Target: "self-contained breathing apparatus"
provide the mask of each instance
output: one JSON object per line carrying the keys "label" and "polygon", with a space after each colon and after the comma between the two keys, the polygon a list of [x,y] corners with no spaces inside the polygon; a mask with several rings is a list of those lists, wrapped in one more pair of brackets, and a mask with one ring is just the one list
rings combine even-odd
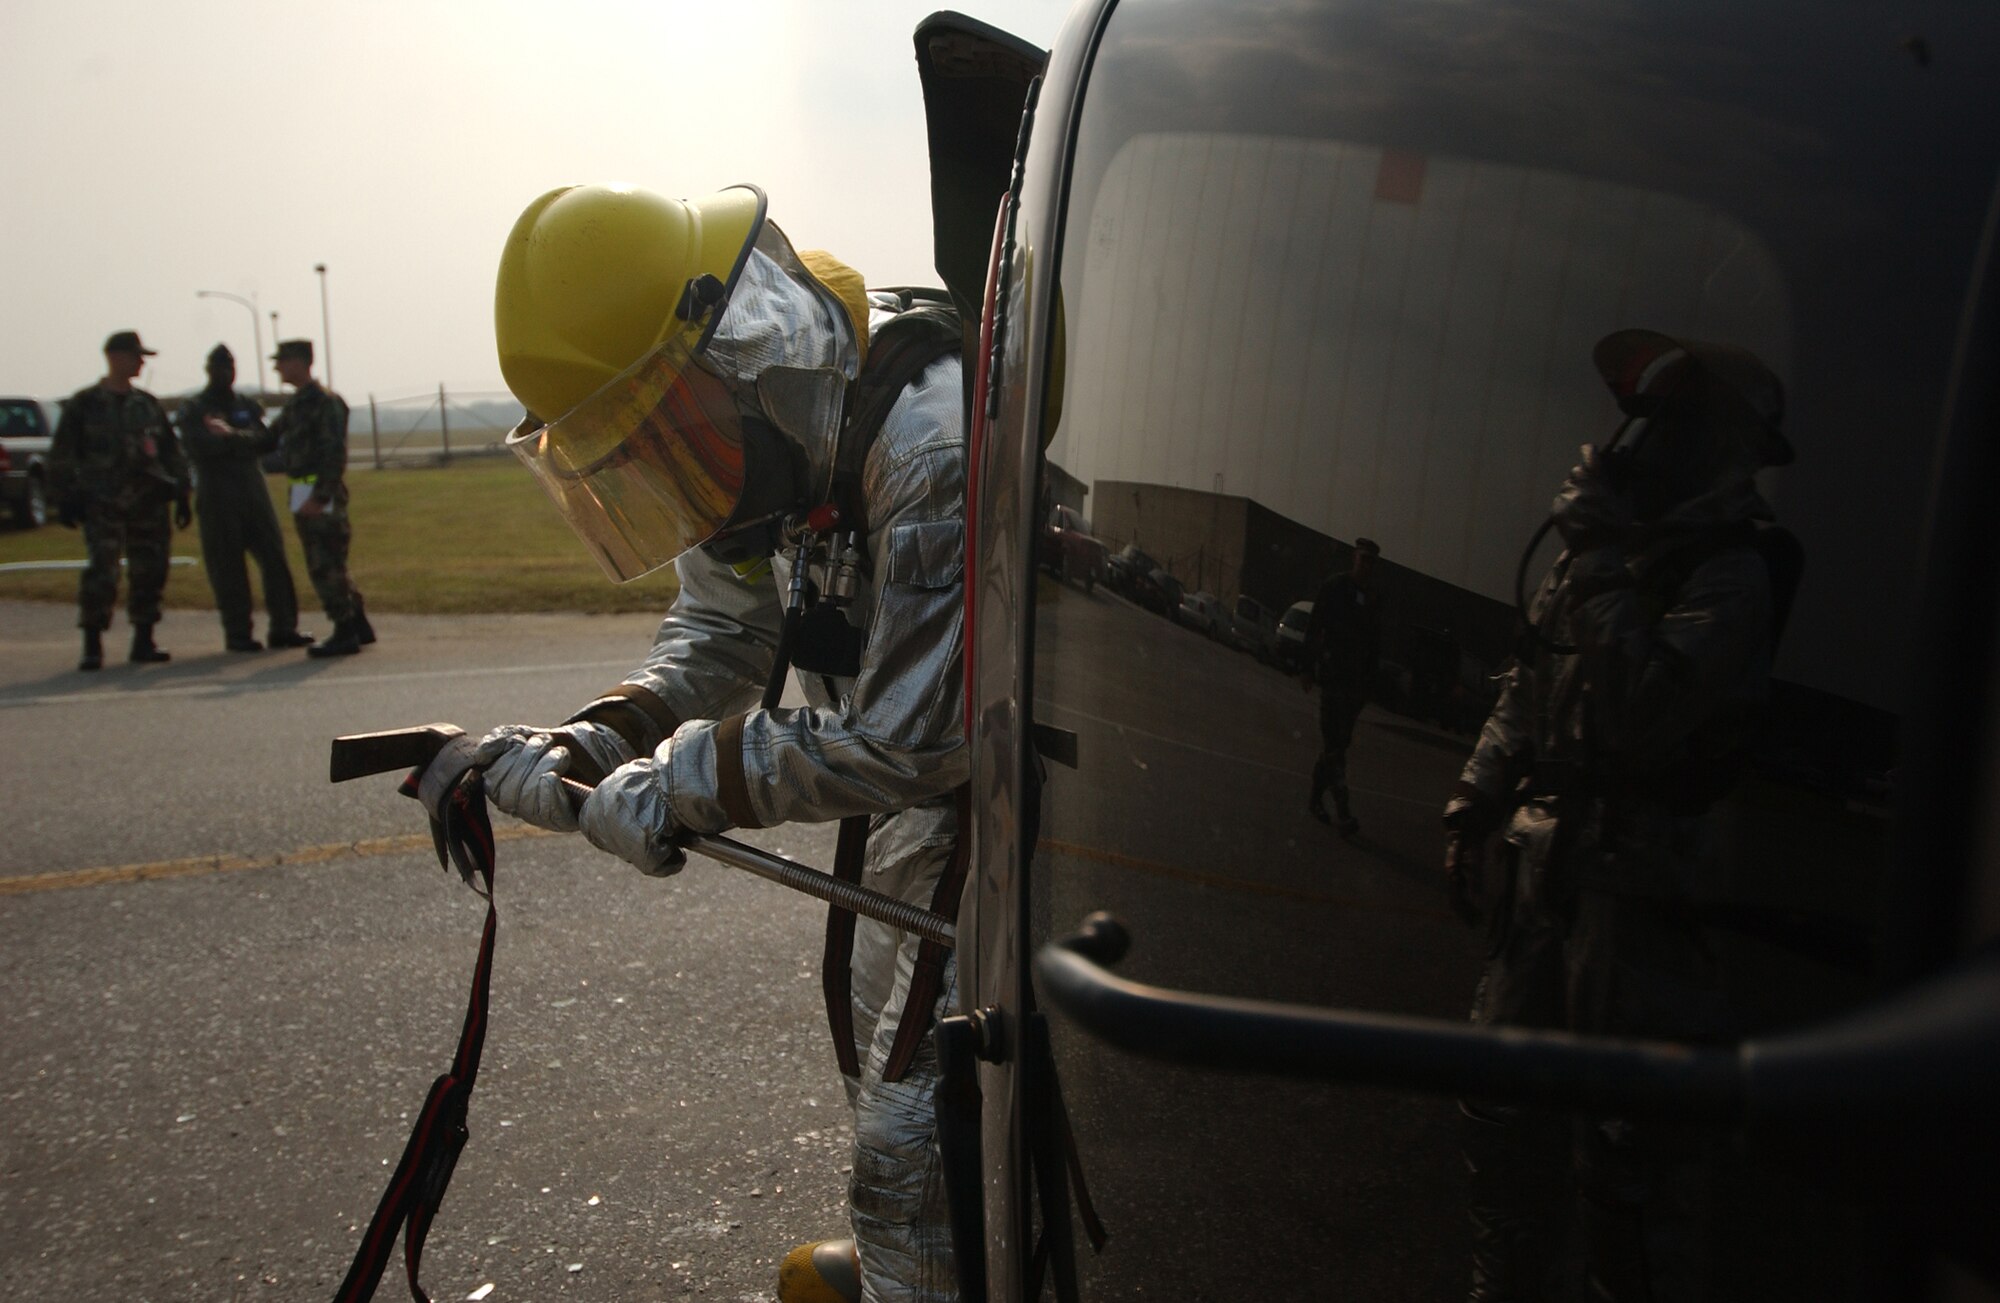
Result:
{"label": "self-contained breathing apparatus", "polygon": [[934,361],[961,348],[961,322],[953,309],[935,292],[903,291],[905,308],[875,331],[863,371],[850,387],[838,437],[829,500],[806,511],[792,511],[773,521],[772,545],[750,554],[761,542],[758,531],[729,525],[704,548],[717,558],[742,569],[754,569],[779,548],[790,553],[791,573],[778,649],[761,704],[766,710],[777,706],[789,670],[850,679],[859,673],[865,632],[846,618],[868,558],[864,546],[868,525],[861,477],[868,452],[902,391]]}

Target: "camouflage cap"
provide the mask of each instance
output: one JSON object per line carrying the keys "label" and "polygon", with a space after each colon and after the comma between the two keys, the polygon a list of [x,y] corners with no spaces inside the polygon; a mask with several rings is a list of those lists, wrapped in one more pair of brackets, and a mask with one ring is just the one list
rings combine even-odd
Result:
{"label": "camouflage cap", "polygon": [[118,352],[134,353],[144,355],[156,355],[157,351],[144,347],[137,331],[124,330],[112,333],[106,340],[102,350],[107,353]]}
{"label": "camouflage cap", "polygon": [[233,352],[224,344],[218,343],[207,356],[206,361],[207,367],[211,370],[225,364],[233,367],[234,361]]}
{"label": "camouflage cap", "polygon": [[312,342],[307,339],[293,339],[278,343],[276,352],[272,356],[272,361],[281,361],[290,358],[296,358],[310,364],[314,359],[314,350]]}

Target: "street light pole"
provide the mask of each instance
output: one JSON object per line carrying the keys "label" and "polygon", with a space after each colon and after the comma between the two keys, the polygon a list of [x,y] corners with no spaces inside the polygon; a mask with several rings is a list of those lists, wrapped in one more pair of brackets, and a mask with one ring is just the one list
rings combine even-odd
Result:
{"label": "street light pole", "polygon": [[269,316],[271,321],[274,350],[281,341],[281,335],[279,323],[279,312],[271,309]]}
{"label": "street light pole", "polygon": [[322,341],[326,355],[326,386],[330,391],[334,388],[330,338],[330,329],[327,300],[326,279],[327,265],[319,262],[314,268],[319,278],[322,307]]}
{"label": "street light pole", "polygon": [[197,298],[221,298],[235,302],[243,306],[250,312],[253,325],[253,343],[257,359],[259,399],[265,394],[264,362],[261,340],[261,322],[259,310],[253,298],[247,299],[229,293],[210,290],[197,290]]}

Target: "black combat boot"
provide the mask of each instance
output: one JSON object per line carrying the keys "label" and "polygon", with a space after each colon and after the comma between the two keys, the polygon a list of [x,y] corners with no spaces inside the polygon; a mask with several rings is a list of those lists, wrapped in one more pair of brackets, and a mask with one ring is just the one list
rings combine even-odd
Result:
{"label": "black combat boot", "polygon": [[101,632],[95,629],[83,629],[83,651],[77,666],[80,671],[95,671],[101,669],[103,658]]}
{"label": "black combat boot", "polygon": [[1361,828],[1358,820],[1351,812],[1347,787],[1343,783],[1334,789],[1336,811],[1337,815],[1336,826],[1339,832],[1349,837],[1357,836]]}
{"label": "black combat boot", "polygon": [[227,650],[232,652],[249,653],[262,652],[265,644],[248,635],[226,636],[225,645]]}
{"label": "black combat boot", "polygon": [[358,654],[362,644],[353,619],[337,622],[334,632],[327,640],[308,647],[306,651],[308,656],[314,658],[325,658]]}
{"label": "black combat boot", "polygon": [[359,643],[364,646],[373,644],[378,640],[361,604],[357,599],[355,606],[355,612],[350,622]]}
{"label": "black combat boot", "polygon": [[312,647],[316,640],[314,635],[294,629],[283,633],[274,630],[267,635],[268,645],[273,649],[292,649]]}
{"label": "black combat boot", "polygon": [[153,637],[153,625],[135,625],[129,659],[134,664],[151,663],[164,663],[171,660],[170,653],[156,646]]}

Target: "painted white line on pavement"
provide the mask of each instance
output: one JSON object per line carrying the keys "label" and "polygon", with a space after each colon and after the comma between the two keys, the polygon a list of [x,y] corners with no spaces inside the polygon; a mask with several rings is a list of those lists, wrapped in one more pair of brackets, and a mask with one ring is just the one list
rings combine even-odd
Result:
{"label": "painted white line on pavement", "polygon": [[[84,571],[90,566],[87,560],[54,559],[0,563],[0,573],[66,571]],[[195,558],[188,556],[170,556],[169,566],[191,566],[195,564]],[[120,565],[129,568],[129,558],[121,558]]]}
{"label": "painted white line on pavement", "polygon": [[275,680],[222,680],[155,688],[108,686],[94,691],[10,698],[0,695],[0,708],[51,705],[100,704],[130,704],[139,697],[147,699],[235,695],[247,691],[294,691],[323,687],[337,687],[444,679],[473,680],[489,676],[557,673],[580,670],[618,669],[629,670],[638,665],[637,657],[613,661],[579,662],[475,668],[465,667],[384,674]]}

